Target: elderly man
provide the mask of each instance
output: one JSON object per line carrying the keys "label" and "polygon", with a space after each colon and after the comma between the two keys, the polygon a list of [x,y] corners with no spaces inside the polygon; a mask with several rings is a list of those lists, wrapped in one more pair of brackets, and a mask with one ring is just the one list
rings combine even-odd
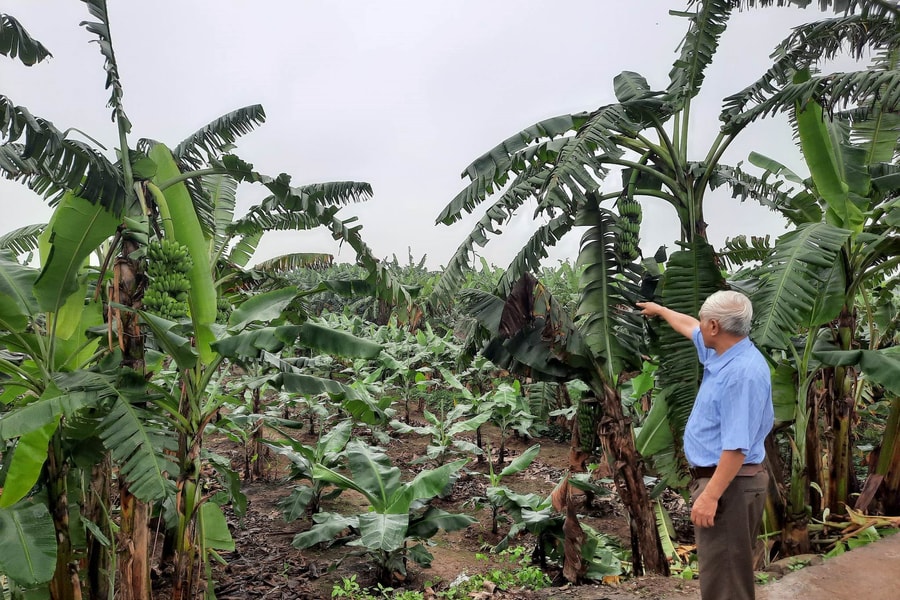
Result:
{"label": "elderly man", "polygon": [[637,303],[643,315],[662,318],[677,332],[693,340],[704,368],[703,378],[684,433],[684,449],[693,479],[691,519],[695,527],[700,573],[701,597],[705,600],[752,600],[755,596],[753,567],[754,551],[767,491],[768,475],[761,464],[765,457],[764,440],[774,424],[770,370],[764,357],[748,338],[752,316],[752,305],[747,297],[735,291],[720,291],[709,296],[700,309],[699,320],[652,302]]}

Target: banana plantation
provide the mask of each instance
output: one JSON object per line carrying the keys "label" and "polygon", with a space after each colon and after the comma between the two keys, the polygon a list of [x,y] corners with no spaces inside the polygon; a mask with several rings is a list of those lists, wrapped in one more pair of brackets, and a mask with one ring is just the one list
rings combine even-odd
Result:
{"label": "banana plantation", "polygon": [[[83,0],[84,28],[101,53],[89,69],[104,70],[117,148],[106,150],[85,133],[52,123],[15,102],[16,88],[0,87],[0,174],[30,189],[34,203],[53,207],[49,222],[2,232],[0,255],[0,597],[33,599],[268,598],[462,598],[482,589],[488,575],[442,579],[428,575],[448,549],[512,563],[491,577],[498,590],[619,581],[653,574],[689,580],[697,575],[691,528],[683,527],[689,477],[681,439],[703,374],[691,341],[635,310],[635,302],[649,299],[695,317],[705,297],[723,288],[743,291],[755,306],[751,337],[770,362],[776,423],[766,445],[770,480],[757,567],[794,555],[842,553],[900,528],[900,33],[897,4],[886,0],[802,1],[688,0],[668,17],[685,31],[663,88],[628,70],[609,81],[613,102],[523,125],[465,167],[461,192],[434,209],[438,228],[474,216],[474,226],[439,272],[411,256],[404,262],[376,257],[347,205],[376,200],[368,182],[303,182],[242,160],[236,143],[267,120],[262,105],[242,106],[175,140],[134,139],[114,46],[107,0]],[[690,110],[732,18],[738,11],[781,10],[784,3],[803,6],[808,17],[771,53],[769,69],[738,81],[715,115]],[[271,588],[234,586],[260,484],[274,489],[282,538],[257,530],[255,544],[287,557]],[[783,216],[789,226],[779,236],[735,236],[717,249],[709,240],[704,201],[715,193],[721,202],[757,202]],[[745,164],[724,164],[724,152],[745,129],[783,112],[806,166],[801,174],[786,166],[789,157],[751,154]],[[355,264],[339,264],[326,252],[292,252],[264,261],[253,260],[264,234],[276,231],[302,233],[320,228],[354,252]],[[0,14],[0,51],[19,68],[40,69],[54,41],[34,39],[14,15]],[[494,268],[476,253],[521,212],[533,215],[531,236],[507,266]],[[668,204],[678,220],[679,237],[658,251],[640,245],[647,199]],[[579,238],[578,256],[550,268],[547,253],[567,235]],[[599,505],[617,510],[622,526],[612,533],[590,525]],[[707,148],[691,137],[699,121],[715,122],[717,133]],[[839,56],[853,59],[859,70],[827,73],[821,65]],[[254,187],[262,200],[238,211],[239,196]],[[541,486],[524,478],[549,473]]]}

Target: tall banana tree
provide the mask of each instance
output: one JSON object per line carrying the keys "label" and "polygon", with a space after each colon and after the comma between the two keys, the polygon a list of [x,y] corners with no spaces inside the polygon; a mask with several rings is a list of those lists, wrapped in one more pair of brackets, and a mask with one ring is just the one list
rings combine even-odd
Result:
{"label": "tall banana tree", "polygon": [[[42,266],[39,270],[21,265],[8,253],[0,260],[3,346],[25,358],[19,363],[3,359],[0,368],[8,378],[4,387],[4,411],[0,419],[0,438],[12,441],[12,459],[4,465],[5,486],[0,501],[8,519],[24,506],[32,517],[28,527],[16,527],[10,531],[19,531],[16,542],[22,557],[34,555],[53,558],[52,578],[39,574],[47,561],[36,561],[25,570],[11,570],[4,564],[0,569],[25,586],[48,582],[52,598],[74,597],[80,590],[78,552],[72,540],[75,524],[69,522],[69,505],[83,502],[69,484],[82,473],[77,448],[99,448],[112,423],[102,417],[114,409],[131,403],[135,386],[119,379],[115,371],[95,363],[106,352],[97,337],[88,336],[87,329],[103,325],[102,306],[88,295],[91,270],[85,270],[87,257],[116,231],[117,218],[104,209],[68,192],[55,211],[42,242]],[[158,467],[148,435],[118,459],[152,460]],[[44,494],[45,514],[54,532],[50,546],[42,546],[42,521],[36,518],[43,494],[32,494],[35,483]],[[158,478],[155,485],[144,488],[149,493],[164,494],[165,484]],[[90,471],[81,476],[89,479]]]}
{"label": "tall banana tree", "polygon": [[[497,192],[497,196],[447,265],[435,294],[448,299],[461,285],[475,246],[481,246],[532,198],[538,202],[533,217],[545,219],[508,267],[496,291],[504,298],[524,271],[537,271],[549,248],[577,225],[592,227],[582,240],[578,264],[584,268],[579,324],[611,390],[616,390],[617,375],[630,356],[634,360],[639,334],[616,305],[630,302],[635,297],[616,293],[642,277],[634,261],[641,212],[634,207],[639,196],[663,199],[673,207],[680,223],[682,249],[671,256],[657,292],[661,302],[679,311],[696,315],[705,296],[726,285],[705,235],[704,201],[711,186],[726,183],[742,190],[733,169],[721,163],[722,156],[741,131],[760,117],[792,108],[798,99],[820,98],[831,104],[857,100],[867,88],[897,80],[898,74],[869,71],[816,77],[794,84],[787,75],[792,65],[801,68],[838,52],[840,36],[853,40],[849,51],[858,57],[866,48],[888,43],[895,30],[893,8],[881,2],[840,3],[850,13],[843,18],[812,23],[783,45],[781,58],[757,83],[725,99],[722,115],[723,127],[699,161],[688,158],[693,102],[734,10],[769,2],[688,1],[686,11],[674,14],[690,23],[665,89],[656,90],[637,73],[624,72],[613,80],[617,102],[583,113],[562,115],[542,121],[507,139],[471,163],[462,174],[472,182],[445,207],[436,221],[451,225]],[[660,352],[659,380],[668,401],[669,425],[679,437],[695,397],[701,372],[690,343],[665,328],[657,335]],[[622,169],[622,184],[608,184],[607,176],[612,168]],[[896,92],[886,101],[893,107],[897,103]],[[616,203],[616,214],[601,205]],[[643,508],[629,508],[633,518]]]}
{"label": "tall banana tree", "polygon": [[[569,315],[554,299],[547,289],[527,273],[514,286],[508,297],[504,298],[476,289],[462,291],[466,311],[477,321],[480,327],[478,335],[485,339],[483,354],[497,366],[538,381],[562,381],[578,379],[588,384],[597,404],[603,408],[604,418],[600,431],[604,450],[617,474],[616,484],[621,498],[631,516],[632,559],[635,572],[667,572],[667,563],[662,551],[646,487],[640,475],[640,470],[622,465],[639,465],[640,459],[634,446],[619,394],[608,382],[606,368],[597,358],[583,329],[575,327]],[[600,241],[597,251],[611,253],[612,240]],[[572,548],[573,554],[567,548],[565,557],[580,556],[582,548]]]}
{"label": "tall banana tree", "polygon": [[[796,101],[793,117],[799,144],[811,175],[805,182],[776,161],[755,155],[750,160],[767,171],[766,182],[756,181],[757,191],[768,190],[774,206],[783,212],[797,228],[779,238],[771,251],[762,255],[763,265],[753,273],[762,281],[753,298],[758,311],[753,332],[757,342],[782,354],[787,360],[778,368],[795,374],[782,382],[795,380],[794,451],[790,492],[783,541],[789,551],[805,552],[808,548],[807,524],[811,511],[815,517],[825,508],[840,513],[854,490],[852,463],[852,430],[858,395],[854,363],[842,359],[833,367],[819,361],[822,344],[830,344],[841,352],[856,346],[857,318],[871,311],[871,303],[864,301],[895,272],[900,263],[896,213],[898,189],[895,163],[900,135],[900,115],[884,105],[885,87],[874,84],[856,109],[842,113],[827,114],[816,100]],[[895,41],[881,48],[882,53],[873,66],[874,80],[897,69],[898,48]],[[824,496],[813,501],[809,497],[810,481],[815,482]],[[794,76],[795,86],[809,81],[809,71],[799,70]],[[789,195],[778,191],[786,183],[800,184],[800,190]],[[791,336],[802,332],[801,345]]]}

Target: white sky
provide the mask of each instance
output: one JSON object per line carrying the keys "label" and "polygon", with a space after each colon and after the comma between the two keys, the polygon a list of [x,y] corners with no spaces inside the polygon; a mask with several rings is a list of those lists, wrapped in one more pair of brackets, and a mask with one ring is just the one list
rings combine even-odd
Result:
{"label": "white sky", "polygon": [[[450,227],[433,224],[438,213],[466,183],[458,176],[471,161],[507,137],[541,119],[614,102],[612,78],[624,69],[641,72],[655,89],[663,89],[687,21],[667,14],[684,4],[659,0],[454,0],[313,1],[309,0],[155,0],[151,2],[109,0],[112,38],[125,91],[125,108],[134,126],[129,143],[147,136],[173,145],[214,118],[247,104],[262,103],[268,122],[239,141],[236,153],[266,174],[290,173],[295,185],[336,180],[368,181],[374,187],[374,200],[342,210],[343,215],[357,214],[364,226],[363,237],[379,257],[427,256],[432,269],[446,263],[470,230],[475,216]],[[26,68],[16,61],[0,58],[0,92],[63,129],[77,127],[112,149],[117,145],[115,125],[110,121],[102,57],[79,21],[92,20],[82,2],[71,0],[1,0],[0,11],[14,16],[55,55],[49,62]],[[823,16],[813,9],[765,8],[734,15],[692,113],[694,159],[702,158],[717,131],[721,100],[756,79],[770,63],[767,55],[795,24]],[[779,235],[784,229],[779,218],[767,210],[720,193],[709,196],[705,208],[711,242],[718,246],[734,235]],[[725,163],[736,164],[754,150],[780,160],[804,174],[784,117],[751,126],[727,152]],[[335,253],[341,261],[354,260],[350,247],[339,249],[325,232],[268,233],[253,262],[287,252],[322,251]],[[48,219],[49,212],[41,198],[18,184],[0,180],[0,199],[4,206],[0,232]],[[645,203],[644,254],[677,238],[677,221],[671,207]],[[529,210],[482,251],[489,262],[504,266],[535,227]],[[572,232],[549,260],[576,256],[580,233]],[[241,212],[264,197],[264,190],[241,187]]]}

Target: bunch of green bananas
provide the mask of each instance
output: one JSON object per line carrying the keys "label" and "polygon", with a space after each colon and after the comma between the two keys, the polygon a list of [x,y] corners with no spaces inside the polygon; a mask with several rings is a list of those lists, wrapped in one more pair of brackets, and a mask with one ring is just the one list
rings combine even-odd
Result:
{"label": "bunch of green bananas", "polygon": [[221,296],[217,298],[217,309],[216,322],[223,324],[227,322],[233,309],[231,303],[225,298]]}
{"label": "bunch of green bananas", "polygon": [[148,286],[144,293],[142,301],[144,309],[161,317],[171,320],[178,320],[188,315],[188,293],[190,289],[190,281],[187,275],[194,264],[187,247],[173,240],[164,238],[147,244],[147,263],[146,274],[149,280]]}
{"label": "bunch of green bananas", "polygon": [[616,254],[624,262],[632,262],[641,255],[638,247],[640,228],[642,217],[642,210],[639,202],[626,194],[622,194],[617,200],[616,205],[619,216],[615,247]]}
{"label": "bunch of green bananas", "polygon": [[596,400],[589,400],[585,399],[578,403],[576,417],[581,448],[585,452],[592,453],[596,447],[597,427],[600,415],[599,404]]}

